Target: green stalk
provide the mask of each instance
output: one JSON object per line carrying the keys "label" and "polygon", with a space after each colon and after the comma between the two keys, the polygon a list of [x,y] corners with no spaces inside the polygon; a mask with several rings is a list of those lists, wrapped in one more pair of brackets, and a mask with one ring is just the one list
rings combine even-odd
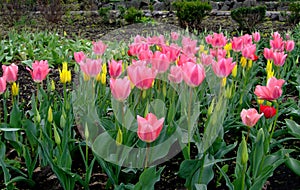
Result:
{"label": "green stalk", "polygon": [[278,112],[279,110],[279,105],[277,101],[274,101],[276,108],[276,114],[272,129],[269,140],[269,144],[270,143],[275,130],[277,121],[279,116]]}
{"label": "green stalk", "polygon": [[192,93],[192,89],[193,88],[189,87],[189,98],[188,109],[188,113],[187,117],[188,116],[187,120],[188,124],[188,157],[190,160],[190,150],[191,144],[190,146],[191,137],[191,133],[190,135],[191,129],[191,107]]}
{"label": "green stalk", "polygon": [[148,161],[149,163],[149,153],[150,147],[150,143],[147,143],[146,152],[145,164],[145,168],[148,168],[149,165]]}
{"label": "green stalk", "polygon": [[4,123],[7,123],[7,118],[8,112],[7,108],[6,99],[5,95],[3,93],[3,104],[4,118]]}

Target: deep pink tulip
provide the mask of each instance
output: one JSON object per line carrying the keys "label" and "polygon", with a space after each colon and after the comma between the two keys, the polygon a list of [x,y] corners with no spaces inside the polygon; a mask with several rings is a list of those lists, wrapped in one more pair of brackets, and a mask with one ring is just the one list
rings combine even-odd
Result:
{"label": "deep pink tulip", "polygon": [[131,91],[130,83],[130,79],[129,81],[128,77],[124,77],[122,80],[121,78],[115,79],[111,78],[110,81],[110,87],[112,95],[115,99],[121,102],[123,102],[129,95]]}
{"label": "deep pink tulip", "polygon": [[0,78],[0,94],[3,94],[5,92],[6,88],[6,84],[7,80],[6,82],[6,76],[5,75],[1,77]]}
{"label": "deep pink tulip", "polygon": [[294,48],[295,46],[295,42],[293,40],[289,40],[285,42],[285,48],[287,52],[291,52]]}
{"label": "deep pink tulip", "polygon": [[285,80],[281,79],[276,79],[275,77],[271,77],[268,81],[266,86],[257,85],[255,89],[254,94],[260,99],[266,100],[268,101],[272,101],[278,99],[282,94],[282,86],[285,82]]}
{"label": "deep pink tulip", "polygon": [[162,118],[158,120],[156,116],[154,114],[150,113],[149,112],[145,118],[144,118],[138,115],[137,118],[138,128],[137,132],[138,136],[141,140],[145,142],[150,143],[156,140],[160,134],[163,127],[164,119],[165,118]]}
{"label": "deep pink tulip", "polygon": [[186,83],[188,86],[193,87],[199,86],[201,84],[205,77],[205,71],[204,67],[200,64],[196,64],[192,62],[188,62],[181,66],[181,68],[183,72],[183,79]]}
{"label": "deep pink tulip", "polygon": [[179,37],[179,34],[176,32],[171,32],[171,38],[173,41],[177,41]]}
{"label": "deep pink tulip", "polygon": [[268,60],[273,60],[274,56],[274,53],[272,49],[264,48],[264,53],[263,51],[264,57]]}
{"label": "deep pink tulip", "polygon": [[213,56],[212,55],[208,55],[204,53],[202,53],[200,59],[202,64],[207,66],[211,64],[213,61]]}
{"label": "deep pink tulip", "polygon": [[127,71],[129,78],[134,85],[138,88],[142,90],[145,90],[151,88],[154,80],[156,76],[156,72],[154,69],[147,67],[147,66],[146,62],[142,61],[137,61],[131,65],[127,68]]}
{"label": "deep pink tulip", "polygon": [[180,67],[176,65],[172,65],[174,66],[171,66],[169,76],[168,74],[168,79],[172,82],[178,84],[182,82],[183,78],[183,76],[182,71]]}
{"label": "deep pink tulip", "polygon": [[276,38],[272,40],[270,40],[270,44],[271,48],[275,51],[283,51],[284,49],[284,44],[285,44],[282,38]]}
{"label": "deep pink tulip", "polygon": [[107,47],[107,45],[105,45],[102,41],[98,41],[96,42],[92,42],[93,46],[93,52],[97,55],[103,55]]}
{"label": "deep pink tulip", "polygon": [[117,61],[113,60],[109,61],[108,60],[108,64],[110,77],[114,78],[118,78],[121,75],[122,71],[122,60]]}
{"label": "deep pink tulip", "polygon": [[283,65],[285,62],[287,56],[288,55],[283,53],[285,52],[275,52],[274,51],[273,56],[274,65],[279,66],[283,66]]}
{"label": "deep pink tulip", "polygon": [[216,62],[215,61],[212,63],[212,67],[215,74],[219,77],[223,78],[229,76],[236,63],[231,61],[234,59],[230,58],[222,58]]}
{"label": "deep pink tulip", "polygon": [[248,109],[243,109],[240,114],[240,115],[242,119],[243,124],[249,127],[253,127],[258,121],[262,116],[263,114],[264,113],[260,114],[258,113],[256,109],[252,108]]}
{"label": "deep pink tulip", "polygon": [[155,51],[151,60],[151,62],[153,69],[155,69],[158,73],[162,73],[166,72],[169,68],[170,64],[171,61],[170,61],[168,56],[167,55],[160,52],[161,51],[156,51],[156,53]]}
{"label": "deep pink tulip", "polygon": [[243,58],[244,57],[248,59],[255,60],[257,59],[256,53],[255,55],[256,51],[256,44],[252,44],[252,45],[245,46],[242,51]]}
{"label": "deep pink tulip", "polygon": [[143,37],[139,35],[137,35],[134,39],[134,43],[145,43],[146,42],[146,38]]}
{"label": "deep pink tulip", "polygon": [[276,32],[275,31],[272,35],[273,40],[274,39],[281,38],[281,37],[280,33]]}
{"label": "deep pink tulip", "polygon": [[238,52],[242,51],[243,47],[243,38],[241,37],[233,37],[232,41],[231,39],[232,49],[233,51]]}
{"label": "deep pink tulip", "polygon": [[95,77],[101,72],[102,66],[102,60],[100,59],[91,59],[87,58],[82,62],[80,63],[80,67],[83,73],[88,76],[91,77]]}
{"label": "deep pink tulip", "polygon": [[75,60],[79,65],[83,60],[84,62],[85,57],[86,57],[84,53],[85,52],[79,51],[81,52],[74,52],[74,56]]}
{"label": "deep pink tulip", "polygon": [[259,42],[260,40],[260,33],[259,32],[255,32],[252,34],[254,42]]}
{"label": "deep pink tulip", "polygon": [[15,82],[17,79],[18,70],[18,66],[13,63],[12,64],[8,66],[4,65],[2,65],[3,72],[3,76],[6,76],[6,81],[10,83]]}
{"label": "deep pink tulip", "polygon": [[227,51],[223,49],[217,48],[219,49],[210,49],[210,53],[212,56],[217,58],[218,59],[225,58],[227,53]]}
{"label": "deep pink tulip", "polygon": [[160,45],[165,44],[165,40],[163,35],[159,35],[161,36],[156,36],[148,37],[147,39],[147,43],[150,45],[155,45],[153,44]]}
{"label": "deep pink tulip", "polygon": [[50,70],[49,68],[48,61],[46,60],[42,60],[40,61],[36,61],[33,63],[32,64],[32,70],[27,67],[26,69],[30,72],[31,75],[33,80],[38,83],[42,82],[47,76]]}

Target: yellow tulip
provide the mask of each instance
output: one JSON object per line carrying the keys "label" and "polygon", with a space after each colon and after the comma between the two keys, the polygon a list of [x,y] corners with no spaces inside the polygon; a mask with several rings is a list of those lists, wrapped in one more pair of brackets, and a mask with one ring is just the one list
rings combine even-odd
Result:
{"label": "yellow tulip", "polygon": [[17,96],[19,92],[19,84],[17,84],[14,82],[12,86],[12,94],[13,96]]}

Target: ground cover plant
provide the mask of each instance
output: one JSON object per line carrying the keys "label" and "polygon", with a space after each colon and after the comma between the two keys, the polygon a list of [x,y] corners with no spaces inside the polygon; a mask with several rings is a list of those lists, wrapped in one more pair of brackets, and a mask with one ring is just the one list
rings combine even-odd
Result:
{"label": "ground cover plant", "polygon": [[[12,33],[1,41],[2,74],[0,80],[2,109],[0,162],[3,179],[3,188],[12,189],[17,188],[32,189],[38,184],[33,175],[37,170],[47,167],[54,173],[63,189],[85,188],[141,189],[154,189],[160,180],[169,160],[175,156],[181,155],[177,172],[187,189],[205,189],[209,186],[215,188],[219,185],[226,189],[262,189],[277,167],[285,164],[294,172],[299,175],[299,110],[300,76],[298,72],[299,66],[299,25],[292,34],[273,32],[266,35],[258,32],[231,37],[226,34],[208,32],[195,36],[188,33],[175,32],[157,36],[137,36],[128,43],[122,42],[107,42],[76,39],[72,40],[49,33],[25,34]],[[28,74],[32,88],[27,99],[21,96],[23,89],[21,84],[24,76],[17,73],[22,70]],[[94,187],[91,182],[94,170],[100,170],[107,175],[100,186]],[[73,163],[77,160],[82,160],[83,166],[80,172]],[[52,78],[55,72],[59,78]]]}

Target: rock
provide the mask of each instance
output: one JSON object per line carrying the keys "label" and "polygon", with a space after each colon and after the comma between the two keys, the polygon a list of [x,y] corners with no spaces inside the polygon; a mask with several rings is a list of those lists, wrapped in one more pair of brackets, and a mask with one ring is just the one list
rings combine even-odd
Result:
{"label": "rock", "polygon": [[223,11],[229,11],[229,5],[228,7],[225,3],[220,10]]}
{"label": "rock", "polygon": [[167,10],[167,8],[164,2],[162,2],[155,0],[157,1],[154,1],[153,5],[153,9],[157,11]]}
{"label": "rock", "polygon": [[256,4],[256,0],[246,0],[243,2],[243,6],[247,6],[248,7],[257,5]]}
{"label": "rock", "polygon": [[240,2],[235,2],[232,8],[233,9],[240,8],[242,5],[242,3]]}
{"label": "rock", "polygon": [[213,10],[218,10],[219,6],[218,8],[218,2],[213,2],[213,1],[209,4],[211,4]]}

